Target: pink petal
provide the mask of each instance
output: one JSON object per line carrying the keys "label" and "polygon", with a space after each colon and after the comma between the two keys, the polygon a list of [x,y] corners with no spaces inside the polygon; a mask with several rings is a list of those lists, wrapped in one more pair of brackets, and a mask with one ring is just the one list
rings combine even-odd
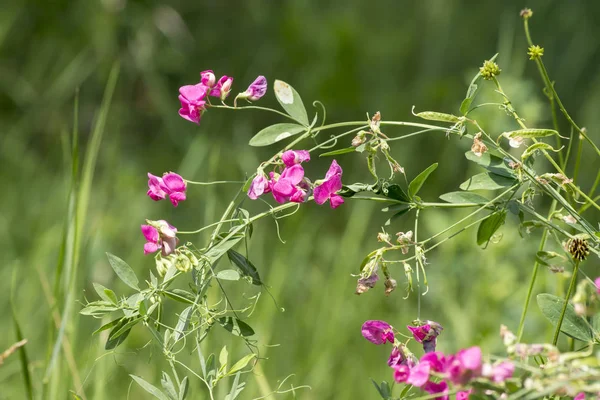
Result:
{"label": "pink petal", "polygon": [[157,243],[146,242],[144,246],[144,253],[145,255],[156,252],[160,247]]}
{"label": "pink petal", "polygon": [[200,83],[195,85],[188,85],[182,86],[179,90],[180,94],[191,103],[195,103],[201,101],[206,97],[207,91],[207,87]]}
{"label": "pink petal", "polygon": [[322,185],[314,187],[314,193],[313,191],[314,200],[317,204],[321,205],[326,202],[328,198],[329,200],[329,192],[325,189],[327,188],[323,188],[323,185]]}
{"label": "pink petal", "polygon": [[459,351],[457,356],[464,368],[472,370],[477,370],[481,368],[482,360],[482,353],[480,348],[476,346],[470,348]]}
{"label": "pink petal", "polygon": [[194,123],[199,124],[200,119],[199,114],[195,113],[197,114],[193,116],[191,116],[188,109],[182,108],[180,109],[179,110],[179,115],[183,118]]}
{"label": "pink petal", "polygon": [[175,237],[172,237],[168,238],[163,238],[162,245],[162,256],[166,256],[174,252],[175,249],[178,242],[178,239]]}
{"label": "pink petal", "polygon": [[304,170],[302,166],[298,164],[296,164],[289,167],[285,168],[281,175],[279,180],[285,180],[289,181],[293,185],[297,185],[301,182],[304,177]]}
{"label": "pink petal", "polygon": [[169,173],[164,174],[162,179],[168,191],[180,192],[184,192],[186,189],[186,183],[184,179],[179,175],[170,171]]}
{"label": "pink petal", "polygon": [[207,70],[200,73],[201,78],[201,82],[204,86],[209,87],[211,87],[215,85],[215,80],[216,78],[212,70]]}
{"label": "pink petal", "polygon": [[152,226],[148,225],[141,225],[141,229],[143,234],[145,238],[148,242],[158,243],[159,239],[159,233],[157,229]]}
{"label": "pink petal", "polygon": [[406,382],[410,375],[410,368],[406,365],[400,365],[395,368],[394,375],[395,382],[402,383]]}
{"label": "pink petal", "polygon": [[288,167],[310,160],[310,153],[305,150],[289,150],[284,152],[281,156],[281,158],[285,165]]}
{"label": "pink petal", "polygon": [[429,377],[430,370],[431,368],[429,363],[425,362],[420,363],[411,369],[409,377],[406,382],[414,386],[419,387],[423,386],[428,381]]}
{"label": "pink petal", "polygon": [[179,202],[186,200],[186,194],[183,192],[172,192],[169,196],[169,198],[173,206],[177,207]]}
{"label": "pink petal", "polygon": [[325,179],[329,179],[331,177],[336,175],[340,175],[341,176],[343,172],[341,167],[339,165],[336,160],[333,160],[327,173]]}
{"label": "pink petal", "polygon": [[332,194],[330,197],[330,205],[333,210],[345,202],[344,201],[343,197],[336,194]]}

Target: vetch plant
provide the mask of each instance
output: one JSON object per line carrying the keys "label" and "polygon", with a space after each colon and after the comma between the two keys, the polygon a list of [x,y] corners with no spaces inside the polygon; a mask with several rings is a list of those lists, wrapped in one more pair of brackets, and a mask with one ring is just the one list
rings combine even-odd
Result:
{"label": "vetch plant", "polygon": [[[469,86],[457,115],[434,111],[413,112],[415,117],[431,122],[388,121],[378,111],[361,120],[326,124],[326,107],[316,100],[317,113],[311,118],[295,88],[277,79],[272,88],[282,110],[248,104],[259,101],[268,91],[267,79],[261,75],[228,104],[234,78],[223,75],[218,81],[212,70],[200,72],[200,82],[179,88],[179,116],[198,125],[206,112],[252,109],[276,114],[285,121],[264,128],[249,140],[251,146],[285,145],[258,165],[248,165],[249,176],[240,181],[195,182],[170,171],[161,177],[148,173],[148,196],[155,201],[169,199],[174,207],[193,196],[186,191],[192,185],[232,184],[240,188],[217,221],[194,230],[170,225],[166,220],[148,221],[140,227],[146,241],[143,252],[154,257],[154,266],[136,267],[137,272],[147,268],[143,285],[127,262],[109,253],[109,264],[134,293],[119,297],[110,289],[96,285],[99,300],[88,303],[80,313],[110,320],[97,331],[110,330],[105,349],[115,349],[137,325],[145,328],[172,368],[165,372],[161,389],[137,376],[131,376],[141,387],[158,398],[186,399],[190,379],[198,379],[212,400],[216,387],[233,378],[227,399],[234,400],[244,389],[243,376],[253,369],[260,358],[248,318],[258,301],[263,283],[260,272],[248,258],[247,249],[254,222],[268,216],[277,222],[294,214],[299,208],[328,203],[331,213],[354,200],[384,203],[389,217],[376,237],[381,245],[366,255],[358,268],[355,294],[365,294],[382,280],[385,295],[391,295],[399,285],[419,300],[415,319],[406,331],[398,331],[385,321],[369,320],[362,326],[362,335],[374,345],[392,344],[388,362],[400,390],[393,394],[394,385],[374,383],[383,399],[424,398],[486,398],[531,399],[549,396],[582,396],[599,394],[600,358],[593,351],[599,339],[598,284],[585,275],[583,263],[598,256],[600,237],[597,221],[590,221],[584,212],[592,207],[600,210],[595,190],[600,182],[600,172],[593,186],[586,191],[578,185],[576,170],[571,178],[566,171],[570,162],[580,166],[581,151],[572,151],[574,141],[586,142],[600,156],[600,149],[567,113],[543,64],[544,49],[532,43],[527,24],[533,12],[522,11],[529,48],[526,55],[537,64],[554,115],[560,109],[569,124],[569,133],[560,128],[555,115],[553,128],[528,126],[500,84],[501,70],[494,57],[485,61]],[[512,214],[519,222],[519,235],[526,236],[534,229],[543,230],[516,336],[504,327],[501,333],[507,352],[504,358],[485,355],[478,345],[446,355],[435,350],[443,327],[434,321],[420,319],[420,300],[429,290],[427,278],[428,253],[459,234],[476,227],[476,244],[485,247],[502,239],[499,230]],[[418,194],[438,167],[437,162],[420,172],[404,168],[393,155],[394,142],[437,132],[466,149],[465,157],[483,170],[465,181],[456,191],[439,195],[442,202],[425,201]],[[522,344],[526,318],[541,265],[556,273],[572,270],[568,290],[563,298],[548,294],[537,295],[539,307],[553,326],[553,343]],[[249,352],[231,365],[226,347],[207,356],[200,349],[216,325],[243,340]],[[468,208],[474,211],[428,238],[418,235],[421,218],[432,208]],[[513,131],[491,132],[474,116],[481,107],[493,107],[515,121]],[[258,292],[243,306],[232,304],[221,282],[229,280],[255,286]],[[343,170],[350,162],[366,166],[372,181],[352,183]],[[319,176],[307,176],[303,167],[317,157],[335,157]],[[557,346],[561,332],[585,345],[580,352],[560,352]],[[498,99],[491,103],[476,103],[477,94],[485,84],[491,87]],[[186,365],[176,357],[183,347],[198,354],[198,365]],[[251,199],[265,204],[265,210],[253,215],[242,206]],[[207,242],[187,242],[184,237],[210,231]],[[412,339],[424,348],[419,359],[406,347]],[[181,303],[177,315],[165,315],[166,302]],[[542,195],[552,199],[549,209],[543,210],[535,200]],[[397,223],[414,217],[410,230],[399,230]],[[207,294],[211,288],[221,293],[220,301],[214,304]],[[400,136],[397,128],[411,128],[415,131]],[[186,283],[187,289],[173,288],[175,281]],[[223,268],[223,258],[227,257],[233,268]],[[323,140],[323,132],[332,134]]]}

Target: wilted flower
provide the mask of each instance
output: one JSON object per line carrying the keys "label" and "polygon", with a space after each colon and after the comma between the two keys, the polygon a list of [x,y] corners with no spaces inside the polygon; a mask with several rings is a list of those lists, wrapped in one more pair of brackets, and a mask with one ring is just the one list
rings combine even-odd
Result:
{"label": "wilted flower", "polygon": [[205,109],[206,100],[205,99],[208,93],[208,88],[200,82],[199,84],[182,86],[179,90],[180,93],[179,98],[181,104],[181,108],[179,110],[179,115],[184,118],[192,122],[199,124],[202,113]]}
{"label": "wilted flower", "polygon": [[444,328],[438,323],[433,321],[426,321],[420,325],[414,326],[406,326],[412,332],[414,337],[416,341],[423,344],[424,351],[427,353],[434,352],[436,344],[436,339]]}
{"label": "wilted flower", "polygon": [[164,174],[162,178],[153,175],[148,172],[148,184],[149,188],[147,195],[151,198],[156,201],[164,199],[168,195],[172,204],[176,207],[180,201],[186,200],[186,195],[185,193],[187,184],[181,176],[172,172]]}
{"label": "wilted flower", "polygon": [[372,132],[377,134],[382,132],[380,130],[381,119],[381,115],[379,111],[375,113],[370,122],[370,128]]}
{"label": "wilted flower", "polygon": [[351,144],[353,147],[357,147],[366,142],[366,134],[369,132],[365,131],[359,131],[357,135],[357,136],[354,137],[351,143]]}
{"label": "wilted flower", "polygon": [[258,171],[256,177],[252,181],[250,187],[248,191],[248,198],[255,200],[264,193],[270,192],[269,181],[265,175],[262,171]]}
{"label": "wilted flower", "polygon": [[245,92],[239,94],[236,98],[245,99],[249,101],[256,101],[263,97],[267,90],[267,81],[265,77],[261,75],[257,77],[251,85],[247,88]]}
{"label": "wilted flower", "polygon": [[177,230],[174,226],[172,226],[163,220],[154,221],[146,220],[148,225],[142,225],[141,228],[143,234],[147,241],[144,247],[144,254],[153,253],[162,248],[162,255],[167,256],[173,252],[179,240],[176,236]]}
{"label": "wilted flower", "polygon": [[380,242],[386,243],[390,245],[393,245],[390,243],[391,239],[391,238],[389,234],[385,232],[379,232],[377,235],[377,240]]}
{"label": "wilted flower", "polygon": [[474,136],[473,143],[471,150],[477,157],[481,157],[488,150],[486,145],[485,145],[481,139],[482,133],[480,132]]}
{"label": "wilted flower", "polygon": [[387,278],[384,283],[385,289],[385,294],[388,295],[393,291],[394,291],[397,286],[397,283],[395,279],[391,278]]}
{"label": "wilted flower", "polygon": [[323,181],[315,186],[314,191],[314,199],[316,203],[320,205],[329,199],[331,208],[335,208],[344,203],[344,199],[339,195],[335,193],[340,190],[341,190],[342,186],[341,178],[343,170],[334,159]]}
{"label": "wilted flower", "polygon": [[398,236],[397,241],[401,246],[402,244],[401,248],[402,254],[407,254],[409,250],[409,246],[408,245],[413,243],[412,239],[413,235],[413,231],[409,231],[405,233],[403,232],[399,232],[395,234]]}
{"label": "wilted flower", "polygon": [[514,148],[518,148],[523,144],[524,140],[524,138],[522,137],[517,136],[513,137],[510,137],[509,140],[509,145]]}
{"label": "wilted flower", "polygon": [[393,328],[389,324],[384,321],[378,320],[367,320],[362,326],[362,330],[361,330],[363,337],[364,337],[371,342],[378,345],[383,344],[387,342],[394,343],[395,335],[394,337]]}
{"label": "wilted flower", "polygon": [[365,292],[374,287],[376,283],[379,279],[378,273],[379,265],[379,257],[372,257],[368,262],[362,270],[361,275],[357,283],[356,291],[355,293],[359,295]]}
{"label": "wilted flower", "polygon": [[305,161],[310,161],[310,153],[305,150],[288,150],[281,154],[281,159],[286,166],[290,167],[296,164],[299,164]]}

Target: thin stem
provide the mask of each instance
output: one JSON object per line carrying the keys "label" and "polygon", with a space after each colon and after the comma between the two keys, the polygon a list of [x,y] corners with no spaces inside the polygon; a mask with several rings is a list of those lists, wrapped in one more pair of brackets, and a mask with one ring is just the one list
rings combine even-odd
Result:
{"label": "thin stem", "polygon": [[[416,265],[417,275],[416,273],[417,279],[417,320],[420,320],[421,312],[421,287],[419,270],[420,270],[419,266],[420,265]],[[420,209],[417,209],[415,219],[414,234],[414,238],[415,242],[418,242],[418,224]],[[414,245],[415,253],[415,257],[417,264],[421,261],[418,259],[418,247],[420,246]]]}
{"label": "thin stem", "polygon": [[[591,205],[591,203],[587,203],[583,205],[578,212],[580,214],[587,210]],[[600,195],[599,195],[594,198],[594,201],[600,200]]]}
{"label": "thin stem", "polygon": [[272,112],[292,120],[298,123],[303,125],[302,123],[298,121],[294,118],[287,114],[277,110],[265,107],[255,106],[238,106],[218,105],[210,105],[211,108],[227,109],[232,110],[244,110],[253,109]]}
{"label": "thin stem", "polygon": [[[402,126],[408,126],[421,128],[428,129],[432,129],[448,131],[458,133],[458,130],[453,130],[449,128],[426,124],[409,122],[399,121],[381,121],[381,125]],[[353,126],[360,126],[365,125],[365,121],[350,121],[344,122],[331,124],[313,128],[312,131],[316,133],[325,130],[332,129],[340,127]]]}
{"label": "thin stem", "polygon": [[239,221],[239,219],[228,219],[224,220],[221,220],[217,222],[210,224],[199,229],[194,231],[179,231],[176,233],[181,234],[196,234],[201,232],[205,230],[223,223],[234,222]]}
{"label": "thin stem", "polygon": [[244,181],[220,181],[204,182],[200,182],[188,180],[186,178],[185,182],[190,184],[199,185],[206,185],[225,184],[243,184],[246,182]]}
{"label": "thin stem", "polygon": [[578,269],[579,267],[579,260],[576,260],[573,271],[573,273],[567,294],[565,298],[565,302],[562,309],[557,325],[554,335],[552,344],[556,346],[566,311],[572,293],[576,285]]}
{"label": "thin stem", "polygon": [[[337,141],[340,138],[346,136],[364,129],[368,128],[368,125],[364,125],[345,132],[341,134],[337,135],[322,143],[318,144],[312,148],[308,150],[309,153],[314,151],[327,145],[330,143]],[[332,147],[334,146],[333,144]]]}

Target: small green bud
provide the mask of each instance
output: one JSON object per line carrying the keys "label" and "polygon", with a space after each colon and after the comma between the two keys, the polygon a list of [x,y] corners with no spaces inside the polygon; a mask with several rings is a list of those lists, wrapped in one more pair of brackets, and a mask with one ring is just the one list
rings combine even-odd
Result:
{"label": "small green bud", "polygon": [[531,9],[527,8],[524,9],[520,11],[520,16],[524,19],[526,20],[532,17],[533,13],[533,12]]}
{"label": "small green bud", "polygon": [[530,58],[530,60],[533,60],[538,59],[542,57],[544,53],[544,49],[541,47],[537,45],[533,45],[528,48],[528,54]]}
{"label": "small green bud", "polygon": [[489,60],[486,60],[480,68],[480,72],[482,77],[487,80],[491,80],[496,76],[500,74],[501,70],[498,65],[494,62]]}

